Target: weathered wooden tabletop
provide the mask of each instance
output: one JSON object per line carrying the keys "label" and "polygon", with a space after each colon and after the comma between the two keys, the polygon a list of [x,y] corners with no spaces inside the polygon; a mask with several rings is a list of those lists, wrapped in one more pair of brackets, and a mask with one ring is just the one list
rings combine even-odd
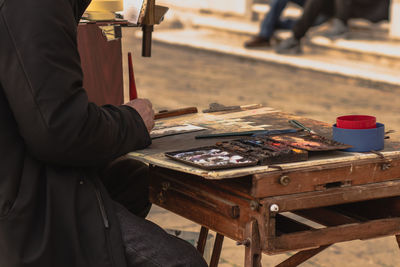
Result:
{"label": "weathered wooden tabletop", "polygon": [[[153,203],[202,225],[198,249],[203,252],[208,229],[218,232],[210,266],[217,266],[224,235],[245,245],[245,267],[260,267],[261,252],[272,254],[296,250],[302,250],[277,266],[296,266],[335,243],[357,239],[371,238],[388,235],[397,235],[400,244],[400,149],[400,143],[392,140],[385,140],[385,148],[380,155],[372,153],[354,153],[338,151],[311,153],[308,161],[275,165],[274,167],[260,166],[214,171],[200,169],[174,161],[164,156],[164,152],[183,150],[212,145],[223,139],[194,139],[198,134],[261,130],[284,129],[291,128],[287,120],[296,119],[322,136],[330,138],[332,133],[331,123],[325,123],[284,113],[269,107],[228,113],[194,114],[157,121],[158,126],[172,126],[188,124],[207,128],[209,130],[164,137],[155,139],[150,147],[130,154],[130,156],[150,164],[150,198]],[[309,224],[305,220],[314,224]]]}
{"label": "weathered wooden tabletop", "polygon": [[[258,130],[286,129],[292,127],[287,121],[291,119],[296,119],[319,134],[326,137],[331,138],[332,134],[332,121],[330,124],[281,112],[272,108],[264,107],[256,109],[232,112],[206,113],[200,113],[165,119],[157,121],[157,125],[170,126],[189,124],[207,128],[207,130],[198,132],[187,133],[159,138],[153,140],[153,144],[148,148],[130,153],[130,156],[153,165],[200,176],[207,179],[220,179],[240,177],[253,174],[272,172],[276,170],[267,166],[259,166],[212,171],[198,168],[177,162],[168,158],[164,154],[165,152],[176,151],[212,145],[221,140],[237,139],[238,138],[223,138],[195,139],[196,135],[208,133],[236,132]],[[310,154],[309,161],[281,164],[279,165],[282,169],[287,170],[319,166],[335,163],[346,163],[350,164],[362,160],[378,158],[378,155],[371,153],[356,153],[337,151],[317,153]],[[385,149],[381,152],[386,157],[400,157],[400,143],[389,139],[385,141]]]}

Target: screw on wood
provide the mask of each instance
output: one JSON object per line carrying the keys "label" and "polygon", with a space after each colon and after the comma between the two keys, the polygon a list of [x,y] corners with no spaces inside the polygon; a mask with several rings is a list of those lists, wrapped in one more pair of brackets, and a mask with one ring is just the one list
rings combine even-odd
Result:
{"label": "screw on wood", "polygon": [[279,212],[279,206],[276,204],[272,204],[270,207],[270,211],[272,212],[276,212],[274,213]]}
{"label": "screw on wood", "polygon": [[381,168],[382,171],[389,170],[387,169],[391,168],[391,160],[386,158],[385,157],[382,153],[374,150],[369,151],[377,155],[386,162],[382,163]]}
{"label": "screw on wood", "polygon": [[251,243],[252,242],[248,239],[246,239],[242,241],[238,241],[237,240],[236,245],[240,246],[238,245],[244,245],[245,247],[249,247]]}
{"label": "screw on wood", "polygon": [[381,170],[383,171],[388,170],[391,166],[391,164],[389,163],[383,163],[381,166]]}
{"label": "screw on wood", "polygon": [[289,184],[291,181],[290,177],[286,175],[282,176],[279,178],[279,183],[284,186],[290,185]]}
{"label": "screw on wood", "polygon": [[170,185],[170,183],[168,182],[163,182],[162,185],[162,191],[167,191],[169,189]]}
{"label": "screw on wood", "polygon": [[258,211],[260,206],[260,204],[256,201],[252,200],[251,202],[250,200],[250,206],[251,210],[256,211]]}

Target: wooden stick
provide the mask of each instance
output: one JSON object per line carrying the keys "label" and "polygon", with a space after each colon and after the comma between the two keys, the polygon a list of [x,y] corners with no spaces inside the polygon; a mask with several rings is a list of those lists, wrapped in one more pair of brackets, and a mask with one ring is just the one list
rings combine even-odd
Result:
{"label": "wooden stick", "polygon": [[204,250],[206,245],[209,229],[203,226],[202,225],[201,230],[199,236],[197,247],[197,249],[202,256],[204,254]]}
{"label": "wooden stick", "polygon": [[132,56],[130,52],[128,54],[128,60],[129,78],[129,88],[130,100],[136,99],[138,97],[137,92],[137,91],[134,74],[132,59]]}
{"label": "wooden stick", "polygon": [[194,113],[197,113],[198,111],[196,107],[187,107],[189,108],[185,108],[173,110],[162,112],[157,113],[154,118],[155,120],[165,118],[177,116]]}
{"label": "wooden stick", "polygon": [[217,233],[215,241],[212,255],[209,267],[214,267],[218,266],[219,261],[222,248],[224,237],[224,236],[218,233]]}
{"label": "wooden stick", "polygon": [[297,266],[302,263],[319,253],[329,247],[331,245],[326,245],[317,248],[303,251],[301,251],[290,257],[276,266],[277,267],[290,267]]}

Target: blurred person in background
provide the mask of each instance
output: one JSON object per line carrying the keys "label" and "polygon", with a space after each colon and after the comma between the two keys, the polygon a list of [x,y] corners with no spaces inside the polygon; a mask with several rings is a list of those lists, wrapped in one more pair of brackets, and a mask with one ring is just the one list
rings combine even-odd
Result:
{"label": "blurred person in background", "polygon": [[287,19],[281,19],[281,15],[284,10],[289,2],[293,2],[302,7],[305,5],[306,0],[273,0],[269,2],[270,9],[265,16],[261,24],[260,31],[258,35],[253,37],[252,39],[248,41],[244,44],[246,48],[252,48],[259,47],[270,46],[270,41],[276,29],[284,29],[291,30],[294,24],[295,24],[295,20],[289,18]]}
{"label": "blurred person in background", "polygon": [[333,18],[331,28],[322,34],[330,38],[336,38],[342,36],[348,32],[348,28],[347,23],[350,18],[361,18],[366,19],[372,22],[377,22],[388,19],[389,12],[390,0],[317,0],[309,0],[305,3],[303,14],[293,27],[291,37],[282,41],[276,48],[276,52],[282,54],[299,54],[302,52],[300,42],[307,32],[314,24],[318,16],[322,15]]}
{"label": "blurred person in background", "polygon": [[348,22],[350,18],[363,18],[369,21],[374,22],[378,22],[383,20],[387,20],[389,15],[389,7],[390,3],[389,0],[378,0],[380,1],[372,0],[335,0],[335,12],[334,16],[332,20],[332,25],[330,29],[323,33],[323,35],[329,38],[333,39],[345,36],[348,31]]}

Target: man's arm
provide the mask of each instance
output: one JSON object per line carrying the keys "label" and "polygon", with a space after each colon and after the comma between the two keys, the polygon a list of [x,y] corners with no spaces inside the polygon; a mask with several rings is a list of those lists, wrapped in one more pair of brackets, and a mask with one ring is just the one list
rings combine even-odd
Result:
{"label": "man's arm", "polygon": [[6,0],[0,11],[0,34],[2,38],[0,48],[0,80],[18,125],[20,133],[26,144],[28,150],[35,158],[47,162],[70,165],[91,165],[98,164],[108,161],[135,149],[143,148],[151,142],[146,126],[138,112],[130,106],[115,107],[111,105],[100,107],[88,102],[86,93],[82,86],[82,74],[76,40],[76,23],[74,17],[74,10],[73,1],[57,0]]}

